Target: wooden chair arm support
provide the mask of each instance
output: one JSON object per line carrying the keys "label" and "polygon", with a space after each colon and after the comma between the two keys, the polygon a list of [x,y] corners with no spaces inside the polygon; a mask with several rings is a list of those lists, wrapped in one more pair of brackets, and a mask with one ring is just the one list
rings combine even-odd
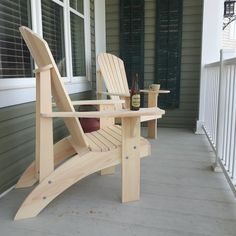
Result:
{"label": "wooden chair arm support", "polygon": [[75,106],[80,105],[107,105],[122,104],[126,102],[123,100],[81,100],[79,101],[74,101],[70,102],[73,103],[71,104]]}
{"label": "wooden chair arm support", "polygon": [[[160,90],[156,91],[148,90],[140,90],[141,93],[146,93],[150,94],[148,93],[155,94],[166,94],[171,92],[168,90]],[[130,97],[130,94],[115,93],[111,93],[107,92],[98,91],[97,94],[102,94],[112,96],[117,96],[126,97]]]}
{"label": "wooden chair arm support", "polygon": [[49,70],[54,67],[53,66],[52,64],[48,64],[48,65],[41,67],[37,68],[33,71],[35,74],[45,71]]}
{"label": "wooden chair arm support", "polygon": [[130,97],[130,94],[127,94],[123,93],[125,94],[121,93],[112,93],[100,91],[95,92],[98,94],[102,94],[112,96],[117,96],[126,97]]}
{"label": "wooden chair arm support", "polygon": [[165,111],[159,108],[155,108],[157,107],[153,108],[142,108],[138,111],[123,110],[115,111],[101,111],[81,112],[55,112],[45,113],[41,113],[41,117],[46,118],[60,117],[64,118],[69,117],[93,118],[116,117],[138,117],[143,116],[160,115],[164,115],[165,113]]}
{"label": "wooden chair arm support", "polygon": [[171,92],[168,90],[160,90],[156,91],[148,90],[140,90],[140,92],[145,93],[158,94],[166,94]]}

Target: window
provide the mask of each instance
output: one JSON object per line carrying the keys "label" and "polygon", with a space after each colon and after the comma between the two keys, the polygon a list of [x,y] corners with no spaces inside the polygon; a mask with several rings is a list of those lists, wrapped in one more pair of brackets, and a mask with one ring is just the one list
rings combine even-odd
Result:
{"label": "window", "polygon": [[0,79],[13,78],[32,77],[32,68],[33,64],[28,50],[22,38],[18,29],[20,25],[25,25],[31,27],[30,2],[29,0],[2,0],[0,3],[0,58]]}
{"label": "window", "polygon": [[75,93],[90,90],[91,49],[90,38],[90,0],[2,0],[0,3],[0,20],[1,22],[0,29],[0,107],[12,105],[35,100],[35,80],[32,72],[34,65],[29,52],[18,30],[19,26],[25,25],[33,29],[33,31],[44,37],[48,44],[51,50],[65,84],[66,88],[69,93]]}
{"label": "window", "polygon": [[72,52],[72,58],[73,72],[73,76],[83,76],[86,74],[85,61],[85,51],[84,32],[84,19],[82,18],[78,15],[73,12],[70,13],[71,32]]}
{"label": "window", "polygon": [[63,7],[59,5],[52,1],[44,0],[41,1],[42,9],[42,16],[43,36],[46,41],[47,41],[50,48],[54,57],[56,63],[60,72],[61,76],[65,77],[66,75],[65,49],[64,30],[63,21],[64,23],[63,12]]}

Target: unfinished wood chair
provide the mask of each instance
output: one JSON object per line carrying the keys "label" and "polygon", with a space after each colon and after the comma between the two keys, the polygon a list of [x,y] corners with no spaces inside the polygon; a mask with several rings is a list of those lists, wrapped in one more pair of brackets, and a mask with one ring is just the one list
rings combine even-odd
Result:
{"label": "unfinished wood chair", "polygon": [[[72,103],[64,88],[59,72],[47,43],[36,34],[26,27],[22,26],[20,31],[38,67],[35,71],[36,75],[36,150],[35,161],[28,167],[19,180],[16,186],[18,188],[27,187],[38,183],[24,201],[16,214],[15,219],[20,219],[34,217],[43,209],[55,198],[69,187],[83,178],[93,173],[118,164],[122,163],[122,202],[134,201],[139,199],[140,191],[140,158],[150,154],[150,146],[148,141],[140,136],[140,117],[150,115],[161,117],[165,112],[157,108],[148,108],[137,111],[122,110],[120,111],[109,110],[90,112],[75,112],[73,104],[100,104],[109,106],[115,101],[79,101]],[[122,126],[117,126],[110,122],[109,126],[104,126],[100,130],[86,134],[82,130],[78,117],[94,117],[108,119],[112,117],[121,117],[122,121]],[[53,117],[60,117],[64,118],[65,124],[69,131],[70,136],[64,138],[53,145]],[[58,109],[57,113],[52,111],[52,96]]]}
{"label": "unfinished wood chair", "polygon": [[[125,70],[124,63],[121,59],[111,54],[107,53],[102,53],[98,55],[98,62],[100,69],[98,73],[98,77],[100,84],[101,82],[100,78],[102,78],[104,81],[108,92],[103,92],[100,85],[97,92],[97,93],[100,94],[110,95],[111,99],[116,101],[124,98],[125,102],[124,107],[129,109],[130,103],[130,97],[126,74]],[[158,101],[158,95],[162,93],[169,93],[169,90],[160,90],[160,85],[151,85],[148,90],[140,90],[140,92],[148,94],[148,107],[157,107]],[[148,121],[148,138],[156,139],[157,135],[157,117],[149,116],[144,116],[141,118],[141,122]],[[121,109],[121,104],[116,104],[116,109]]]}

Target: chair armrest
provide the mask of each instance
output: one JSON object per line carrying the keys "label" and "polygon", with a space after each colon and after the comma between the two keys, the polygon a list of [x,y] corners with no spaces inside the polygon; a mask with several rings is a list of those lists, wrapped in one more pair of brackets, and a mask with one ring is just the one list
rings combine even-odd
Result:
{"label": "chair armrest", "polygon": [[159,115],[161,116],[165,114],[165,111],[159,108],[141,108],[140,110],[136,111],[132,111],[124,109],[123,110],[115,111],[101,111],[81,112],[55,112],[45,113],[41,113],[41,117],[47,118],[60,117],[64,118],[69,117],[93,118],[112,117],[118,117],[122,118],[127,117],[136,117],[154,115]]}
{"label": "chair armrest", "polygon": [[106,105],[121,104],[125,103],[125,101],[123,100],[82,100],[78,101],[72,101],[72,105],[76,106],[77,105]]}
{"label": "chair armrest", "polygon": [[117,96],[126,97],[130,97],[130,94],[127,94],[123,93],[125,94],[121,93],[112,93],[100,91],[97,91],[97,94],[102,94],[112,96]]}
{"label": "chair armrest", "polygon": [[170,93],[170,90],[160,90],[156,91],[150,90],[140,90],[140,92],[145,93],[150,93],[157,94],[164,93],[165,94]]}
{"label": "chair armrest", "polygon": [[[102,94],[112,96],[117,96],[126,97],[130,97],[130,94],[115,93],[103,92],[99,91],[99,92],[96,93],[98,94]],[[140,92],[145,93],[159,94],[160,93],[170,93],[170,91],[168,90],[160,90],[156,91],[150,90],[140,90]]]}

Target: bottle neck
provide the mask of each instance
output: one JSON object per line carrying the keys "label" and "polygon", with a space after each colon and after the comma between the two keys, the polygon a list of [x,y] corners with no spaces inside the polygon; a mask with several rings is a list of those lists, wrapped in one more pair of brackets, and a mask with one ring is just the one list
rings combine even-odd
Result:
{"label": "bottle neck", "polygon": [[131,89],[134,90],[139,90],[138,78],[138,74],[136,73],[133,78],[132,85]]}

